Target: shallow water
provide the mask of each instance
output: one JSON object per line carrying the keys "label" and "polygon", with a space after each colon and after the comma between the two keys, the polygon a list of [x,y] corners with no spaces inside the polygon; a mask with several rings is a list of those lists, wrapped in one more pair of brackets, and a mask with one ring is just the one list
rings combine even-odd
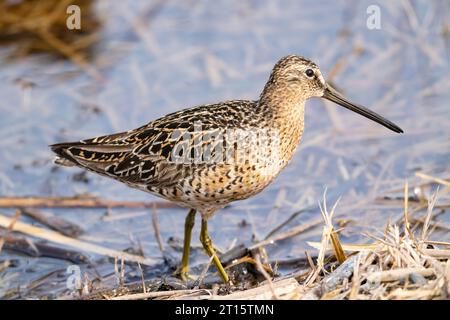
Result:
{"label": "shallow water", "polygon": [[[257,99],[274,63],[282,56],[293,53],[304,55],[316,61],[325,75],[333,74],[332,82],[351,99],[370,107],[401,126],[406,134],[397,135],[359,116],[317,99],[307,103],[306,129],[300,146],[292,162],[266,190],[254,198],[234,203],[217,214],[210,222],[210,232],[217,247],[226,250],[233,242],[250,244],[255,239],[261,240],[277,225],[300,209],[313,207],[288,224],[287,228],[321,217],[318,205],[326,188],[329,208],[340,197],[335,219],[347,223],[340,239],[344,242],[368,242],[361,232],[375,233],[383,228],[390,218],[394,221],[403,215],[402,200],[379,202],[383,196],[401,197],[405,178],[412,187],[427,182],[414,176],[417,170],[447,180],[450,175],[450,51],[450,5],[444,1],[378,2],[381,12],[381,30],[368,30],[366,9],[373,1],[215,1],[214,6],[205,1],[162,2],[134,1],[96,1],[93,10],[101,25],[95,28],[98,38],[88,53],[88,64],[97,71],[86,72],[70,60],[46,53],[41,53],[17,57],[22,42],[3,44],[0,48],[0,137],[0,195],[5,196],[70,196],[87,193],[106,199],[135,200],[156,200],[152,196],[90,173],[83,179],[73,179],[82,170],[73,168],[55,168],[48,145],[57,142],[75,140],[134,128],[170,112],[196,105],[231,99]],[[44,213],[57,215],[84,227],[82,239],[120,250],[141,245],[145,255],[163,261],[153,233],[150,210],[116,209],[109,211],[98,209],[41,209]],[[14,265],[1,273],[0,293],[18,287],[22,297],[55,296],[65,291],[66,268],[73,263],[47,258],[31,258],[5,251],[0,254],[0,261],[11,260]],[[320,239],[321,225],[311,231],[268,247],[270,260],[294,258],[313,250],[304,241]],[[185,212],[179,209],[161,209],[158,216],[164,244],[171,237],[182,238]],[[114,273],[113,263],[106,261],[97,265],[101,275]],[[29,283],[58,270],[53,278],[34,287]],[[435,238],[449,241],[450,235],[445,229],[435,231]],[[448,209],[439,216],[440,225],[449,227]],[[206,256],[200,253],[193,256],[192,265],[207,261]],[[424,189],[429,195],[438,185],[432,184]],[[438,203],[448,203],[448,193],[440,197]],[[13,215],[13,209],[0,209],[2,214]],[[198,230],[194,230],[194,244],[198,245]],[[120,217],[124,219],[105,219],[105,215]],[[177,259],[181,253],[171,250]],[[128,213],[134,213],[134,217],[126,218]],[[90,254],[92,261],[100,258]],[[22,221],[33,222],[23,216]]]}

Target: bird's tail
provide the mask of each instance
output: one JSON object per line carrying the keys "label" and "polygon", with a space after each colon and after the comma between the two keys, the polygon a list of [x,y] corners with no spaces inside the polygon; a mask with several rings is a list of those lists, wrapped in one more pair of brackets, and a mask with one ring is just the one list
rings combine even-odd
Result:
{"label": "bird's tail", "polygon": [[80,143],[79,142],[77,143],[64,143],[54,144],[49,146],[53,152],[57,155],[54,160],[55,164],[69,167],[76,166],[78,163],[73,157],[70,153],[66,152],[68,148],[76,145]]}

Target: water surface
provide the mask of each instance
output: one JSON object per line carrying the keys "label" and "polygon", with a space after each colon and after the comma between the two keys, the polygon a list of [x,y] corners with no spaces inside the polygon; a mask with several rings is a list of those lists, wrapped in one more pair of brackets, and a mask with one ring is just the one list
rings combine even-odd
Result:
{"label": "water surface", "polygon": [[[320,216],[318,205],[326,187],[329,208],[340,197],[336,212],[336,223],[341,222],[346,226],[341,236],[343,242],[368,242],[361,232],[376,233],[384,227],[389,219],[396,220],[403,215],[402,200],[379,202],[382,197],[401,197],[405,178],[413,187],[429,182],[415,177],[417,171],[445,179],[450,177],[450,65],[449,40],[450,6],[445,1],[377,1],[381,14],[381,29],[370,30],[367,26],[367,8],[374,1],[215,1],[214,5],[206,1],[103,1],[97,0],[88,9],[96,22],[84,32],[96,35],[95,42],[84,51],[86,65],[82,67],[66,57],[46,52],[19,55],[27,40],[16,34],[17,41],[3,43],[0,49],[0,148],[0,195],[5,196],[70,196],[87,193],[103,198],[121,200],[156,200],[153,196],[129,188],[117,182],[89,173],[80,176],[81,168],[55,168],[48,145],[57,142],[74,140],[131,129],[171,112],[187,107],[230,99],[257,99],[273,65],[281,56],[294,53],[311,58],[342,92],[353,100],[370,107],[401,126],[406,133],[399,135],[338,107],[318,99],[307,102],[306,129],[300,146],[292,162],[266,190],[254,198],[234,203],[217,214],[210,222],[210,232],[217,247],[225,250],[233,244],[246,243],[262,239],[277,225],[300,209],[313,208],[292,221],[287,228],[316,219]],[[153,233],[150,210],[42,209],[43,213],[57,215],[82,226],[85,232],[80,239],[121,250],[141,247],[145,256],[163,260]],[[0,256],[0,261],[10,260],[14,263],[0,274],[0,293],[16,288],[24,298],[54,297],[65,292],[66,268],[73,263],[47,258],[31,258],[4,250]],[[313,250],[304,241],[320,239],[321,225],[311,231],[268,247],[270,260],[294,258]],[[173,208],[159,210],[158,215],[163,241],[176,259],[181,255],[166,244],[168,238],[182,238],[185,211]],[[101,275],[115,273],[111,261],[97,262],[100,257],[90,255]],[[199,251],[192,256],[192,265],[207,261],[207,257]],[[436,231],[436,238],[448,241],[450,237],[445,228]],[[448,209],[438,219],[444,227],[449,225]],[[429,195],[438,185],[425,185],[424,192]],[[198,229],[194,229],[194,244],[199,246]],[[14,215],[14,209],[2,209],[1,214]],[[443,194],[438,203],[448,203],[448,194]],[[24,222],[34,222],[22,216]]]}

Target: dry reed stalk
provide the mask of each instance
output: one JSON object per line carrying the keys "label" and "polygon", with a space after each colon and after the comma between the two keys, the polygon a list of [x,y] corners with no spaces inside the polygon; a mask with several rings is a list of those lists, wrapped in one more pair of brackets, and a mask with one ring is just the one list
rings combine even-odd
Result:
{"label": "dry reed stalk", "polygon": [[143,216],[148,215],[148,211],[146,210],[147,211],[143,211],[131,212],[122,213],[110,214],[108,211],[108,214],[104,216],[102,216],[101,220],[106,222],[117,221],[126,219],[130,219]]}
{"label": "dry reed stalk", "polygon": [[339,263],[343,263],[346,259],[344,251],[337,235],[332,224],[332,218],[338,203],[339,199],[335,202],[330,212],[328,212],[326,202],[326,188],[323,195],[323,207],[319,202],[319,207],[323,218],[325,223],[322,239],[322,246],[319,252],[319,256],[318,263],[319,269],[323,270],[324,264],[323,260],[324,260],[326,249],[328,247],[328,243],[331,241],[334,253]]}
{"label": "dry reed stalk", "polygon": [[404,220],[405,234],[409,234],[408,235],[412,240],[413,238],[413,236],[410,228],[408,212],[408,205],[409,193],[408,182],[406,179],[404,186]]}
{"label": "dry reed stalk", "polygon": [[100,199],[95,197],[78,196],[80,197],[47,197],[43,198],[33,197],[6,197],[0,198],[0,208],[7,208],[24,207],[61,208],[111,208],[115,207],[126,208],[152,208],[155,204],[157,208],[172,208],[177,206],[167,201],[144,202],[140,201],[121,201]]}
{"label": "dry reed stalk", "polygon": [[7,269],[11,264],[12,263],[8,260],[4,261],[0,264],[0,272],[1,272]]}
{"label": "dry reed stalk", "polygon": [[73,223],[56,216],[45,215],[44,213],[38,211],[26,209],[21,209],[20,212],[25,216],[27,216],[48,227],[66,236],[71,237],[76,237],[83,233],[83,230],[77,225]]}
{"label": "dry reed stalk", "polygon": [[[325,266],[325,256],[330,239],[334,243],[331,239],[331,234],[334,234],[334,229],[331,223],[331,219],[333,215],[339,199],[335,203],[330,213],[328,213],[326,202],[326,188],[323,195],[323,207],[319,201],[319,206],[325,225],[323,228],[322,237],[321,243],[320,243],[318,256],[316,260],[317,266],[309,275],[305,281],[304,288],[314,286],[314,284],[319,277],[320,272],[327,273]],[[335,250],[335,254],[341,250],[341,246],[340,249]],[[340,241],[335,239],[336,243]]]}
{"label": "dry reed stalk", "polygon": [[[341,243],[341,246],[344,251],[352,252],[371,251],[375,249],[380,245],[376,243],[366,244],[345,244]],[[315,249],[320,249],[320,248],[322,244],[321,242],[317,242],[307,241],[306,243],[310,246]],[[326,252],[329,251],[328,247],[326,251]]]}
{"label": "dry reed stalk", "polygon": [[[136,262],[146,265],[154,265],[157,261],[153,259],[135,255],[124,252],[106,248],[62,235],[56,232],[36,227],[22,222],[18,221],[13,224],[12,231],[20,232],[32,236],[53,242],[75,248],[81,251],[85,251],[107,256],[127,260],[125,261]],[[0,215],[0,226],[6,228],[10,226],[14,220],[6,216]]]}
{"label": "dry reed stalk", "polygon": [[421,267],[422,268],[404,268],[389,270],[374,272],[367,276],[367,280],[371,282],[387,282],[398,281],[402,279],[408,278],[412,274],[419,274],[423,276],[428,277],[434,275],[434,270],[429,268],[425,268]]}
{"label": "dry reed stalk", "polygon": [[429,236],[429,229],[432,213],[432,212],[437,200],[437,196],[439,189],[438,189],[434,195],[428,201],[428,206],[426,218],[423,224],[421,236],[420,241],[422,242],[426,240],[427,236]]}
{"label": "dry reed stalk", "polygon": [[423,242],[427,244],[443,246],[450,247],[450,242],[439,241],[431,240],[424,240]]}
{"label": "dry reed stalk", "polygon": [[162,239],[159,226],[158,220],[158,216],[156,207],[155,203],[153,203],[152,208],[152,223],[154,231],[155,236],[160,250],[163,255],[164,253],[164,248]]}
{"label": "dry reed stalk", "polygon": [[275,242],[289,238],[299,234],[315,227],[320,224],[322,220],[319,218],[310,222],[299,225],[288,230],[287,231],[276,234],[264,240],[260,241],[253,245],[248,248],[249,250],[253,250],[258,248],[264,246],[275,243]]}
{"label": "dry reed stalk", "polygon": [[361,256],[357,254],[356,260],[354,266],[351,289],[349,295],[349,299],[352,300],[356,300],[358,297],[358,295],[360,287],[361,280],[360,276],[360,272]]}
{"label": "dry reed stalk", "polygon": [[199,289],[209,269],[214,258],[214,255],[212,255],[209,259],[207,263],[203,269],[200,275],[196,281],[195,289]]}
{"label": "dry reed stalk", "polygon": [[[228,269],[236,266],[243,263],[248,263],[257,266],[257,262],[256,259],[247,255],[236,259],[235,259],[229,264],[224,268],[227,269]],[[271,265],[263,264],[262,265],[263,269],[267,272],[273,272],[270,266]]]}
{"label": "dry reed stalk", "polygon": [[7,237],[13,231],[14,227],[21,215],[21,211],[17,210],[14,217],[10,220],[9,224],[3,226],[1,227],[6,228],[6,232],[0,239],[0,253],[1,253],[5,242]]}
{"label": "dry reed stalk", "polygon": [[146,285],[145,282],[145,278],[143,270],[140,264],[138,263],[137,262],[139,270],[140,271],[142,287],[143,293],[146,293],[147,291]]}
{"label": "dry reed stalk", "polygon": [[450,188],[450,181],[445,180],[440,178],[434,177],[430,175],[420,172],[416,172],[415,174],[416,176],[426,180],[429,180],[439,184],[441,184],[445,186]]}
{"label": "dry reed stalk", "polygon": [[[276,292],[272,280],[270,276],[263,266],[260,259],[261,253],[258,253],[255,256],[256,265],[258,270],[264,277],[268,283],[270,291],[271,291],[272,295],[272,299],[279,300],[279,297]],[[260,247],[259,250],[260,252],[262,251]]]}
{"label": "dry reed stalk", "polygon": [[[263,284],[261,286],[243,291],[234,292],[228,295],[220,296],[213,296],[209,299],[238,300],[267,300],[272,299],[273,293],[270,288],[270,284]],[[300,287],[297,281],[293,278],[289,278],[282,280],[273,282],[272,285],[276,295],[281,299],[289,299],[296,295]]]}
{"label": "dry reed stalk", "polygon": [[139,300],[155,298],[174,298],[181,295],[184,295],[196,293],[201,293],[206,291],[208,290],[201,289],[197,289],[199,290],[192,289],[194,290],[180,290],[162,291],[142,293],[124,295],[115,297],[111,297],[108,299],[113,300]]}

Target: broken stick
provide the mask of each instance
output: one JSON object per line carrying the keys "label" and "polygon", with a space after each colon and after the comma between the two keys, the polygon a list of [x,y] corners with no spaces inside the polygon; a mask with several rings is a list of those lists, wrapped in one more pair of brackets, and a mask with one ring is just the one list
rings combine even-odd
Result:
{"label": "broken stick", "polygon": [[151,208],[155,205],[157,209],[178,207],[176,205],[167,201],[155,201],[151,202],[139,201],[126,201],[108,200],[91,197],[50,197],[46,198],[32,197],[7,197],[3,198],[0,198],[0,208],[32,207],[51,208],[57,207],[72,208],[81,208],[85,207],[94,208],[110,208],[114,207],[129,208]]}
{"label": "broken stick", "polygon": [[[121,251],[110,249],[97,245],[71,238],[60,234],[56,232],[36,227],[29,224],[18,221],[17,220],[12,229],[12,231],[19,232],[56,243],[78,249],[79,250],[107,256],[127,261],[140,263],[142,265],[154,265],[157,261],[153,259],[131,254]],[[6,228],[10,226],[14,219],[1,215],[0,216],[0,227]]]}

